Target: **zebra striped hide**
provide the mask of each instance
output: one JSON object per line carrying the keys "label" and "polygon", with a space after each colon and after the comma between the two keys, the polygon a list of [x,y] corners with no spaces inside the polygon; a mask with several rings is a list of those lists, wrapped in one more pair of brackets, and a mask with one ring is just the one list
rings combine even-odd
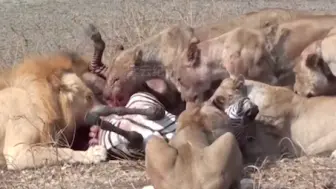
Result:
{"label": "zebra striped hide", "polygon": [[225,110],[226,114],[229,116],[230,120],[230,125],[232,128],[234,134],[239,144],[240,148],[244,148],[243,147],[247,142],[247,141],[250,136],[248,136],[247,128],[249,123],[244,120],[244,117],[246,112],[249,108],[249,106],[251,103],[250,99],[247,97],[245,97],[238,100],[231,105],[226,109]]}
{"label": "zebra striped hide", "polygon": [[[129,142],[124,137],[113,132],[101,129],[99,133],[99,144],[104,146],[109,152],[112,157],[115,156],[120,158],[133,159],[138,159],[144,157],[144,151],[147,140],[153,135],[161,136],[167,140],[167,141],[171,139],[175,132],[176,126],[176,116],[166,111],[164,117],[160,120],[149,120],[146,116],[137,114],[120,116],[116,115],[111,115],[104,118],[104,120],[108,121],[114,125],[122,129],[129,131],[135,131],[142,135],[144,139],[144,143],[142,145],[142,149],[133,149],[129,146]],[[126,106],[128,108],[150,108],[158,106],[164,107],[162,103],[158,101],[156,97],[149,93],[143,92],[139,92],[132,95],[129,101]]]}
{"label": "zebra striped hide", "polygon": [[[161,136],[168,142],[174,135],[176,128],[176,116],[166,111],[164,117],[160,120],[149,120],[146,116],[137,114],[120,116],[116,115],[109,115],[103,119],[122,129],[129,131],[135,131],[142,135],[144,139],[143,145],[141,143],[142,148],[133,148],[129,145],[129,141],[122,136],[111,131],[100,129],[99,136],[99,144],[105,147],[109,152],[111,158],[138,159],[144,158],[144,152],[145,146],[149,138],[154,135]],[[231,126],[237,139],[240,144],[244,144],[246,139],[246,129],[247,125],[243,124],[244,114],[244,105],[250,102],[248,98],[243,98],[238,100],[227,108],[225,112],[229,115]],[[158,101],[156,97],[149,93],[143,92],[139,92],[132,95],[126,107],[131,108],[152,108],[156,106],[164,107],[163,104]]]}

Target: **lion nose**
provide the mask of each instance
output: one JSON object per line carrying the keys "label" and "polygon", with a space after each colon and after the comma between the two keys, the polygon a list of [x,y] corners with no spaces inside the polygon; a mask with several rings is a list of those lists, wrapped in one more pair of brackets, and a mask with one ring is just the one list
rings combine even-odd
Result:
{"label": "lion nose", "polygon": [[194,102],[197,100],[198,96],[199,95],[194,95],[191,97],[191,101]]}
{"label": "lion nose", "polygon": [[108,89],[104,89],[103,92],[103,98],[107,100],[110,100],[111,96],[111,91]]}
{"label": "lion nose", "polygon": [[306,96],[306,97],[311,98],[309,97],[313,97],[312,93],[309,92]]}
{"label": "lion nose", "polygon": [[186,101],[191,102],[196,102],[198,99],[198,95],[194,93],[193,94],[189,92],[189,94],[188,92],[185,98]]}
{"label": "lion nose", "polygon": [[253,105],[247,112],[246,110],[245,117],[246,117],[250,119],[250,120],[254,120],[259,112],[259,109],[257,105]]}

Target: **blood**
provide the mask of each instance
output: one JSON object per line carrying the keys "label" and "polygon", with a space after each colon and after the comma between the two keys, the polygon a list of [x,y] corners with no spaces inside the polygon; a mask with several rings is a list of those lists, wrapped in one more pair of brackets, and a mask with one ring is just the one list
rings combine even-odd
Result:
{"label": "blood", "polygon": [[91,146],[100,144],[99,143],[99,137],[100,127],[98,126],[93,126],[90,128],[89,137],[90,137],[89,144]]}
{"label": "blood", "polygon": [[[110,106],[112,107],[125,106],[127,103],[129,99],[130,98],[125,98],[125,96],[120,94],[115,96],[108,98],[110,99],[106,99],[106,103]],[[91,126],[88,136],[89,136],[89,141],[88,143],[90,146],[94,145],[98,145],[99,143],[99,137],[100,127],[98,126]]]}
{"label": "blood", "polygon": [[127,103],[129,99],[130,98],[125,96],[127,95],[123,95],[117,94],[119,95],[113,96],[111,99],[113,100],[108,100],[109,107],[110,106],[115,107],[126,106]]}

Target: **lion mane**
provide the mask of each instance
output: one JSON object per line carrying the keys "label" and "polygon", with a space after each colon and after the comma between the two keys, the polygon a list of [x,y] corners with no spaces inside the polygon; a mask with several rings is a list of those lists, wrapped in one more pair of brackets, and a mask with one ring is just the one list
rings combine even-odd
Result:
{"label": "lion mane", "polygon": [[[44,165],[46,160],[50,164],[54,164],[58,161],[77,162],[87,163],[98,162],[105,159],[106,153],[100,146],[90,148],[86,151],[74,151],[64,146],[72,141],[76,128],[76,124],[84,118],[86,112],[92,109],[94,96],[92,92],[85,84],[82,80],[81,76],[85,70],[85,61],[81,61],[71,54],[57,53],[58,54],[33,56],[24,58],[23,62],[15,65],[13,68],[4,73],[7,77],[2,77],[2,83],[7,83],[2,88],[0,92],[0,102],[2,106],[0,110],[0,164],[6,164],[8,169],[20,169],[34,167]],[[60,147],[55,154],[55,148],[51,146],[50,143]]]}

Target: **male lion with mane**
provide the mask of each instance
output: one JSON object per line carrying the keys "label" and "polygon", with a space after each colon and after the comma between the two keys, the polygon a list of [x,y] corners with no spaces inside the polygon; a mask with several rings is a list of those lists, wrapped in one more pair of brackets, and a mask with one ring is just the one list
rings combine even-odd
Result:
{"label": "male lion with mane", "polygon": [[[75,151],[65,146],[72,141],[76,129],[76,125],[83,125],[84,117],[87,112],[92,109],[94,102],[94,97],[93,93],[80,78],[85,71],[84,66],[79,65],[85,61],[80,61],[70,54],[60,54],[62,53],[49,56],[37,56],[24,59],[22,63],[16,65],[7,73],[9,77],[2,82],[7,84],[0,92],[0,101],[1,105],[0,114],[0,165],[6,165],[8,169],[22,169],[42,166],[46,163],[50,165],[54,164],[58,161],[72,163],[97,163],[106,159],[106,152],[105,148],[98,146],[91,147],[86,151]],[[51,147],[51,143],[61,148]]]}

